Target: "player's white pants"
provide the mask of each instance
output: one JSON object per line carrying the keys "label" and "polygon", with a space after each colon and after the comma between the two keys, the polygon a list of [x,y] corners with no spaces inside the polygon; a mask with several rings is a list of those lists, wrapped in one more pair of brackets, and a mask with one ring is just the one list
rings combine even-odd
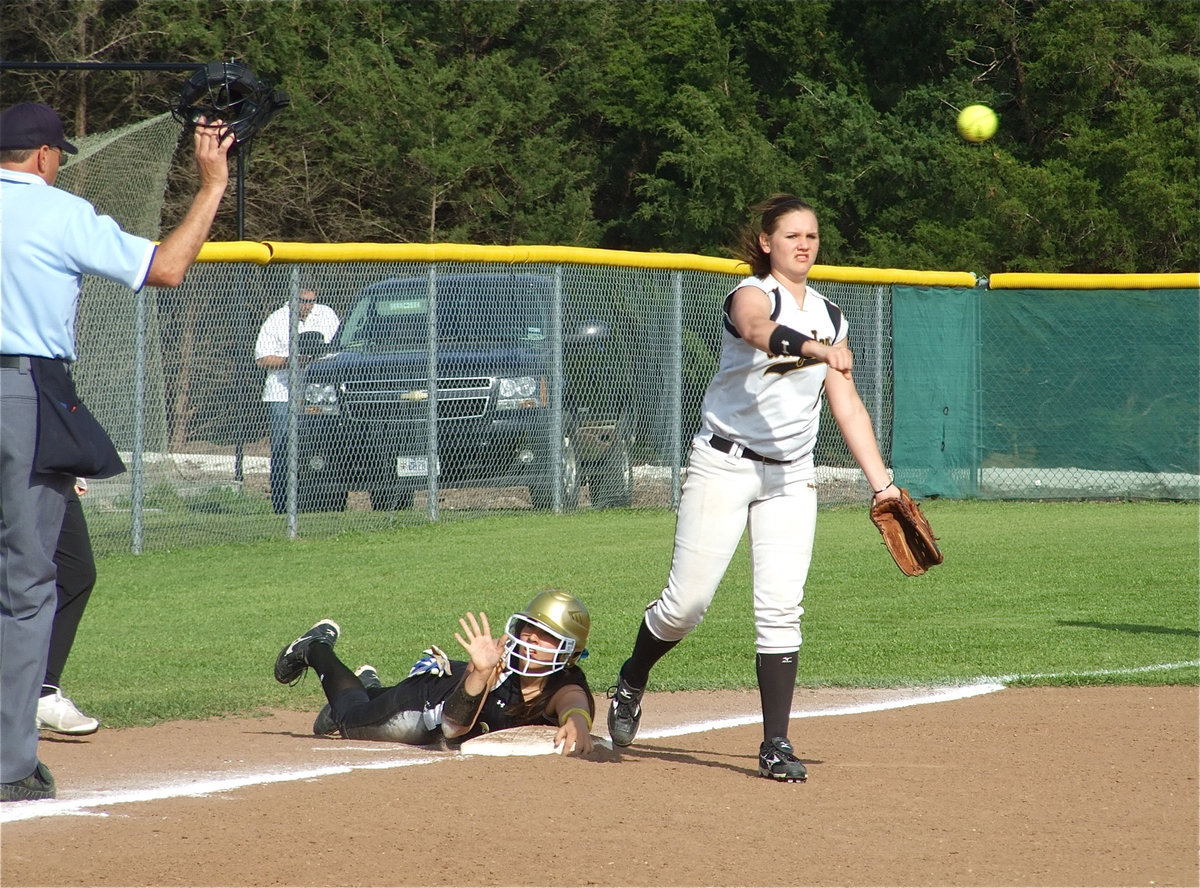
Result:
{"label": "player's white pants", "polygon": [[815,471],[812,465],[769,465],[714,450],[704,441],[694,441],[678,512],[673,559],[668,582],[660,597],[649,605],[644,618],[652,634],[667,642],[681,639],[701,622],[742,536],[749,523],[757,652],[771,654],[795,652],[801,643],[802,598],[813,547],[817,506]]}

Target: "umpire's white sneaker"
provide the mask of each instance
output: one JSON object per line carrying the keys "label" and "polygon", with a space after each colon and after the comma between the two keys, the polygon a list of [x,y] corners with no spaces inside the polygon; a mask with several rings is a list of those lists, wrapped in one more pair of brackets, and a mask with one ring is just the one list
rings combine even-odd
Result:
{"label": "umpire's white sneaker", "polygon": [[96,732],[100,725],[99,721],[81,712],[71,700],[63,695],[60,688],[53,688],[53,693],[39,698],[37,714],[37,725],[39,729],[44,729],[57,733],[75,736],[86,735]]}

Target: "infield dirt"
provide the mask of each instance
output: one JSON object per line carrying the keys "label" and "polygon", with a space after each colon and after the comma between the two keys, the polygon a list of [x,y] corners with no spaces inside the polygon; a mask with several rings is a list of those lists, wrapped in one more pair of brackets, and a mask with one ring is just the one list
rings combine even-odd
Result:
{"label": "infield dirt", "polygon": [[[277,712],[262,716],[111,730],[78,740],[44,738],[40,751],[60,784],[60,802],[181,785],[270,774],[281,780],[199,795],[96,804],[81,813],[10,820],[0,829],[0,881],[4,885],[156,885],[867,886],[1195,886],[1200,884],[1198,688],[1173,686],[1004,690],[966,699],[887,710],[794,719],[791,737],[811,773],[806,784],[776,784],[756,777],[757,723],[642,741],[627,749],[580,757],[490,758],[312,737],[310,712]],[[644,730],[758,712],[755,693],[647,694]],[[796,709],[814,711],[887,694],[797,690]]]}

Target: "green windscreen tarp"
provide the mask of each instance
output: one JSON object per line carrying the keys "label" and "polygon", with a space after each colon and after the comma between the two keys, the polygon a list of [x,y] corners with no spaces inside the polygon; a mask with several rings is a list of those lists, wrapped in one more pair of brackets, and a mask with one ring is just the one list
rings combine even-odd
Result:
{"label": "green windscreen tarp", "polygon": [[977,464],[978,301],[981,290],[960,288],[897,286],[893,287],[894,406],[892,460],[897,483],[919,496],[964,497],[974,495]]}
{"label": "green windscreen tarp", "polygon": [[894,289],[895,411],[892,456],[898,482],[921,496],[1143,496],[1194,498],[1200,466],[1200,300],[1195,290],[1000,290],[898,287]]}

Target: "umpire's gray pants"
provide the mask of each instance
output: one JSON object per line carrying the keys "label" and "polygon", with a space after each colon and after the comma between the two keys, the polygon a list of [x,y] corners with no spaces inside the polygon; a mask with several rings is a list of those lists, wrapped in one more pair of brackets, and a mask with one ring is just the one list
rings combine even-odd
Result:
{"label": "umpire's gray pants", "polygon": [[34,474],[33,467],[37,419],[36,389],[24,361],[21,368],[0,367],[0,782],[14,782],[28,777],[37,768],[37,703],[45,673],[56,602],[56,570],[53,558],[65,511],[65,494],[73,479],[64,474]]}

